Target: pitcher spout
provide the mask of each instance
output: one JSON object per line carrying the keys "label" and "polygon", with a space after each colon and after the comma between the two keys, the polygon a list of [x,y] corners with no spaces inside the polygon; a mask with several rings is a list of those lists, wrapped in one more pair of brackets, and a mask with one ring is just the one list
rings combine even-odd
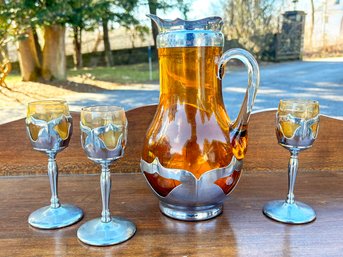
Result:
{"label": "pitcher spout", "polygon": [[174,20],[162,19],[160,18],[156,15],[152,14],[147,14],[146,16],[153,20],[157,26],[160,33],[161,33],[174,30],[204,30],[221,31],[223,25],[223,21],[221,17],[214,16],[212,17],[208,17],[203,19],[191,21],[189,21],[178,18]]}
{"label": "pitcher spout", "polygon": [[146,14],[146,16],[150,18],[157,26],[159,32],[163,31],[164,25],[163,26],[164,20],[160,18],[156,15],[152,14]]}

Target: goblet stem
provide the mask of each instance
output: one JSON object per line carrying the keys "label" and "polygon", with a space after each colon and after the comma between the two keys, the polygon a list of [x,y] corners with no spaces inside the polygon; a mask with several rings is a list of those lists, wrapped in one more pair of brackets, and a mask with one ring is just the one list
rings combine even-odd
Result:
{"label": "goblet stem", "polygon": [[51,198],[50,203],[51,201],[50,207],[55,209],[60,207],[60,203],[59,202],[57,189],[58,185],[58,167],[55,159],[57,153],[55,152],[48,152],[48,174],[50,183],[51,193]]}
{"label": "goblet stem", "polygon": [[100,179],[101,192],[102,200],[102,205],[101,222],[106,223],[110,222],[111,220],[111,215],[109,209],[110,194],[111,188],[111,176],[109,166],[110,162],[103,162],[101,163],[102,169]]}
{"label": "goblet stem", "polygon": [[286,201],[289,204],[294,204],[295,200],[294,192],[294,188],[298,169],[298,156],[299,150],[296,149],[292,149],[291,151],[291,155],[288,166],[288,193]]}

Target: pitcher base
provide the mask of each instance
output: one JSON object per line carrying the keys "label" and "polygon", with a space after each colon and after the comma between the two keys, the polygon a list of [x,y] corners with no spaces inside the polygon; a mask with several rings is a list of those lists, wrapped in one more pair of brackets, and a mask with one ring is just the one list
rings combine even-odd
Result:
{"label": "pitcher base", "polygon": [[214,205],[197,207],[184,207],[160,202],[159,206],[162,213],[167,216],[178,220],[189,221],[199,221],[211,219],[221,214],[223,210],[223,204]]}

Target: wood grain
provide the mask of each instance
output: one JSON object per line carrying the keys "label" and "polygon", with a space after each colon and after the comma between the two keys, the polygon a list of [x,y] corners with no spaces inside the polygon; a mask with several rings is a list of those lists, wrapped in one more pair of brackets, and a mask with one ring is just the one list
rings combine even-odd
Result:
{"label": "wood grain", "polygon": [[[261,210],[266,201],[285,198],[287,187],[287,166],[289,153],[276,143],[274,124],[275,112],[271,111],[252,115],[249,127],[249,148],[244,165],[244,174],[236,189],[225,202],[223,214],[212,220],[201,222],[183,222],[170,219],[160,213],[157,198],[153,195],[141,174],[113,174],[111,206],[112,214],[129,218],[137,225],[138,233],[130,240],[120,245],[108,247],[90,247],[77,240],[76,233],[78,227],[86,221],[99,216],[101,209],[99,175],[79,175],[87,173],[99,173],[99,167],[87,159],[80,146],[79,115],[74,112],[74,133],[69,147],[57,156],[61,173],[59,187],[61,201],[76,204],[85,211],[85,218],[77,224],[64,229],[42,231],[30,227],[27,222],[27,217],[32,211],[49,203],[49,184],[46,176],[11,176],[15,175],[46,174],[46,157],[32,149],[25,133],[24,119],[0,126],[0,175],[12,175],[0,177],[0,256],[131,256],[342,256],[343,248],[343,188],[343,121],[321,117],[319,136],[312,149],[300,153],[300,170],[297,181],[295,194],[297,198],[313,206],[317,213],[317,220],[311,224],[294,226],[274,222],[263,216]],[[139,160],[145,133],[157,106],[148,106],[127,112],[129,124],[129,138],[125,157],[114,164],[112,170],[116,172],[139,172]]]}
{"label": "wood grain", "polygon": [[[287,168],[289,153],[277,144],[275,133],[275,111],[269,111],[251,115],[251,120],[249,126],[249,132],[248,152],[243,165],[245,172],[269,171],[272,172],[285,172]],[[32,149],[26,134],[24,119],[12,122],[0,126],[0,175],[16,175],[45,174],[47,169],[46,166],[47,160],[46,156]],[[341,171],[343,160],[343,121],[321,116],[320,123],[319,135],[312,149],[305,151],[300,154],[300,169],[307,171]],[[124,158],[116,162],[112,170],[118,173],[125,173],[140,172],[139,165],[143,143],[146,131],[152,119],[156,109],[156,105],[152,105],[131,110],[127,112],[127,116],[129,124],[128,144]],[[61,173],[67,174],[72,173],[84,174],[97,173],[100,168],[86,158],[80,144],[79,113],[72,113],[74,126],[74,132],[69,147],[62,152],[58,154],[57,159]]]}
{"label": "wood grain", "polygon": [[[43,154],[33,150],[26,133],[24,118],[7,124],[0,125],[0,175],[4,175],[8,176],[15,175],[22,175],[47,174],[47,157]],[[121,173],[140,172],[139,167],[139,162],[145,133],[151,121],[157,106],[148,106],[128,111],[127,116],[129,127],[128,142],[124,157],[116,162],[116,167],[113,172]],[[97,174],[100,168],[87,158],[81,146],[80,137],[80,117],[79,113],[71,113],[73,120],[73,134],[70,141],[69,147],[57,155],[57,161],[60,173],[69,174],[77,173],[80,174]]]}
{"label": "wood grain", "polygon": [[[275,111],[268,111],[252,115],[248,130],[249,136],[247,157],[244,160],[244,169],[251,172],[262,171],[266,171],[275,172],[279,171],[283,172],[287,171],[288,160],[290,156],[289,151],[278,145],[275,132]],[[320,116],[320,121],[318,137],[314,143],[312,148],[301,152],[299,156],[299,168],[304,171],[334,171],[341,172],[343,168],[343,120],[338,120],[324,116]]]}
{"label": "wood grain", "polygon": [[168,218],[159,212],[157,199],[151,192],[141,174],[114,174],[110,207],[113,214],[131,219],[137,226],[137,233],[132,239],[120,245],[107,247],[91,247],[80,242],[76,237],[76,231],[81,224],[100,215],[101,207],[99,181],[99,176],[83,175],[60,176],[60,197],[62,201],[79,205],[85,212],[85,217],[77,224],[64,229],[43,231],[32,228],[27,223],[27,218],[30,212],[49,203],[49,187],[47,178],[42,176],[20,177],[0,177],[0,256],[95,256],[214,256],[342,256],[343,248],[343,203],[342,194],[343,172],[313,172],[313,174],[300,172],[296,188],[296,197],[313,206],[317,212],[317,220],[308,225],[287,225],[268,220],[261,212],[262,206],[269,200],[286,197],[287,177],[286,173],[270,173],[266,172],[252,173],[243,176],[237,188],[225,202],[223,215],[211,220],[200,222],[183,222]]}

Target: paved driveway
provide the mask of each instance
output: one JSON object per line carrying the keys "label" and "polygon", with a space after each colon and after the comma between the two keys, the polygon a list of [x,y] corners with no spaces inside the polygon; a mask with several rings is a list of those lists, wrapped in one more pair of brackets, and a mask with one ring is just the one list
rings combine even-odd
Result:
{"label": "paved driveway", "polygon": [[[322,115],[323,114],[343,119],[343,58],[334,58],[330,59],[321,59],[317,61],[298,61],[265,65],[261,67],[261,82],[259,90],[257,94],[254,111],[260,111],[266,109],[276,108],[280,99],[285,98],[307,98],[319,101]],[[158,103],[159,93],[159,85],[152,85],[144,90],[126,90],[106,91],[96,94],[76,94],[71,96],[67,99],[71,105],[73,110],[79,110],[81,106],[100,104],[111,104],[124,106],[126,110],[148,104]],[[227,73],[223,83],[223,93],[225,105],[231,118],[236,117],[246,90],[247,78],[246,70],[241,70]]]}
{"label": "paved driveway", "polygon": [[[306,98],[320,101],[321,113],[327,115],[343,120],[343,58],[322,59],[309,61],[297,61],[263,65],[261,68],[261,82],[253,111],[259,111],[267,109],[277,108],[279,100],[283,98]],[[82,106],[104,104],[118,105],[122,106],[127,110],[144,105],[158,103],[159,95],[159,85],[158,84],[146,85],[145,88],[132,86],[126,90],[122,90],[104,91],[100,93],[76,93],[65,98],[69,103],[72,111],[79,111]],[[246,90],[247,78],[246,70],[242,69],[234,72],[229,71],[224,80],[223,85],[223,93],[225,105],[232,120],[236,117]],[[0,121],[5,122],[17,119],[22,118],[25,113],[25,106],[21,106],[17,108],[7,108],[0,111]]]}

